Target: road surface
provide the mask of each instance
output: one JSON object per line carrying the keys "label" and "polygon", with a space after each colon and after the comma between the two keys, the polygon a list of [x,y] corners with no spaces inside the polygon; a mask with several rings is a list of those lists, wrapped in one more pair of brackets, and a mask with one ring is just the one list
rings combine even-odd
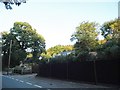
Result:
{"label": "road surface", "polygon": [[83,90],[83,88],[103,88],[103,90],[108,90],[106,89],[111,90],[118,90],[114,88],[115,89],[110,89],[111,87],[104,86],[98,85],[85,84],[81,83],[71,82],[59,80],[46,78],[41,77],[37,77],[33,74],[29,75],[2,75],[2,88],[67,88],[65,89],[70,88],[79,88],[79,90],[80,90],[81,87],[81,90]]}
{"label": "road surface", "polygon": [[25,82],[22,80],[16,79],[12,77],[8,76],[2,76],[2,88],[42,88],[42,87],[37,85],[33,85],[33,84],[29,82]]}

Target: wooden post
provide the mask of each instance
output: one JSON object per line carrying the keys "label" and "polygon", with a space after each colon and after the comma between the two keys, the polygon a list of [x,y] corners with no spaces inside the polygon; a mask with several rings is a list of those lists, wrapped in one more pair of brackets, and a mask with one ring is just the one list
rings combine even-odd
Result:
{"label": "wooden post", "polygon": [[9,56],[8,66],[7,75],[10,67],[10,65],[11,53],[12,43],[12,39],[10,42],[10,45]]}

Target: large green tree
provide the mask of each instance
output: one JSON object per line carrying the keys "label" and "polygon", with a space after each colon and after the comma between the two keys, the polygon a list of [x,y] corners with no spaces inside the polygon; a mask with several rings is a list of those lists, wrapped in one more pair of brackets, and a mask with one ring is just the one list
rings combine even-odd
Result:
{"label": "large green tree", "polygon": [[[29,23],[23,22],[15,22],[13,28],[11,28],[9,33],[3,32],[2,35],[3,46],[2,44],[3,52],[3,63],[4,61],[6,66],[7,64],[9,54],[10,56],[9,50],[10,52],[10,44],[12,44],[11,51],[11,65],[13,65],[13,66],[20,63],[18,62],[21,61],[25,60],[25,59],[27,55],[27,52],[31,52],[33,54],[32,57],[33,55],[33,60],[37,60],[39,57],[41,53],[45,51],[45,40],[42,35],[38,34],[35,29],[33,29],[31,25]],[[9,42],[13,41],[12,42],[12,43]]]}
{"label": "large green tree", "polygon": [[81,60],[82,58],[85,59],[84,57],[87,57],[85,56],[89,53],[87,52],[94,51],[97,44],[97,39],[98,33],[97,32],[98,24],[94,22],[82,22],[76,29],[75,33],[72,35],[71,39],[72,41],[76,40],[76,42],[74,46],[75,48],[76,54],[77,56],[81,56]]}
{"label": "large green tree", "polygon": [[110,59],[119,59],[120,57],[119,58],[120,54],[120,19],[113,19],[115,20],[111,20],[104,23],[101,28],[102,34],[104,37],[106,41],[106,43],[105,43],[100,47],[102,48],[98,48],[97,52],[98,50],[98,58],[101,59],[109,60]]}

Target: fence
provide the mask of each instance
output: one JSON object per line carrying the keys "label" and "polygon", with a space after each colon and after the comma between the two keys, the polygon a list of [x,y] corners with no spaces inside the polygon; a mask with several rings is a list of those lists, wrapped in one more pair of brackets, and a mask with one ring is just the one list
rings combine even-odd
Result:
{"label": "fence", "polygon": [[39,68],[38,64],[34,64],[36,65],[32,65],[32,73],[38,73],[38,66]]}
{"label": "fence", "polygon": [[61,63],[55,63],[43,64],[39,64],[39,68],[38,75],[41,76],[54,78],[70,80],[82,81],[83,82],[100,83],[116,84],[120,85],[120,60],[101,60],[97,61],[87,61],[77,62]]}

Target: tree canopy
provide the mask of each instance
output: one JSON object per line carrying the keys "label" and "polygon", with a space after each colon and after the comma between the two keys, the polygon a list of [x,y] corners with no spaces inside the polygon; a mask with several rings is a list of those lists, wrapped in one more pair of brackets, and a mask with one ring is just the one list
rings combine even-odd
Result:
{"label": "tree canopy", "polygon": [[97,28],[98,24],[94,22],[82,22],[76,29],[75,33],[71,36],[71,40],[74,41],[72,40],[76,40],[76,42],[74,46],[75,47],[76,55],[82,55],[90,51],[94,50],[95,46],[96,48],[97,42],[97,34],[98,36],[96,29],[97,31]]}
{"label": "tree canopy", "polygon": [[101,47],[99,47],[97,51],[98,53],[98,58],[101,59],[106,59],[104,60],[109,59],[120,59],[120,19],[119,18],[117,19],[111,20],[104,23],[101,28],[102,34],[104,37],[106,41],[106,43],[102,44]]}
{"label": "tree canopy", "polygon": [[[2,46],[3,62],[4,64],[2,65],[7,65],[8,61],[8,58],[10,54],[10,45],[12,40],[11,59],[11,65],[16,65],[20,62],[19,61],[27,59],[25,58],[28,57],[32,58],[32,60],[39,60],[40,57],[43,57],[41,61],[45,62],[49,60],[51,58],[55,61],[59,60],[61,63],[61,59],[63,60],[62,62],[69,60],[73,60],[74,61],[78,59],[83,60],[88,60],[93,59],[100,60],[115,59],[119,59],[120,53],[120,21],[119,19],[115,19],[104,23],[100,29],[102,33],[100,34],[104,36],[104,40],[100,40],[96,37],[98,37],[98,31],[97,33],[98,28],[98,24],[94,22],[84,22],[80,23],[80,25],[76,27],[76,31],[72,34],[71,39],[71,41],[75,41],[74,40],[77,42],[73,45],[57,45],[52,47],[47,50],[45,50],[45,41],[44,37],[36,32],[36,29],[33,29],[31,25],[29,23],[25,22],[15,22],[13,26],[14,27],[10,29],[10,32],[2,32]],[[60,56],[55,58],[52,58],[54,56],[64,51],[71,51],[74,50],[75,52],[75,54],[71,54],[65,57]],[[89,53],[97,55],[94,57],[96,58],[91,57]]]}
{"label": "tree canopy", "polygon": [[42,35],[38,34],[35,29],[33,29],[31,25],[29,23],[25,22],[15,22],[13,26],[13,28],[11,28],[9,33],[5,32],[2,33],[2,38],[3,44],[2,42],[3,53],[4,57],[3,55],[3,62],[9,59],[8,58],[10,47],[9,49],[10,45],[10,41],[12,40],[12,46],[11,53],[12,51],[11,56],[12,56],[11,59],[11,64],[13,64],[14,65],[20,63],[17,61],[21,61],[25,60],[26,57],[28,52],[32,53],[33,59],[34,60],[38,60],[39,57],[41,53],[45,51],[45,40]]}
{"label": "tree canopy", "polygon": [[65,51],[69,51],[73,50],[73,45],[57,45],[53,47],[52,47],[47,50],[46,49],[46,53],[42,53],[42,56],[48,58],[50,58],[56,55],[56,54],[60,54],[58,53]]}
{"label": "tree canopy", "polygon": [[101,28],[102,34],[104,37],[104,38],[108,40],[109,39],[114,38],[118,39],[116,38],[120,37],[120,19],[114,19],[116,20],[112,20],[104,23]]}

